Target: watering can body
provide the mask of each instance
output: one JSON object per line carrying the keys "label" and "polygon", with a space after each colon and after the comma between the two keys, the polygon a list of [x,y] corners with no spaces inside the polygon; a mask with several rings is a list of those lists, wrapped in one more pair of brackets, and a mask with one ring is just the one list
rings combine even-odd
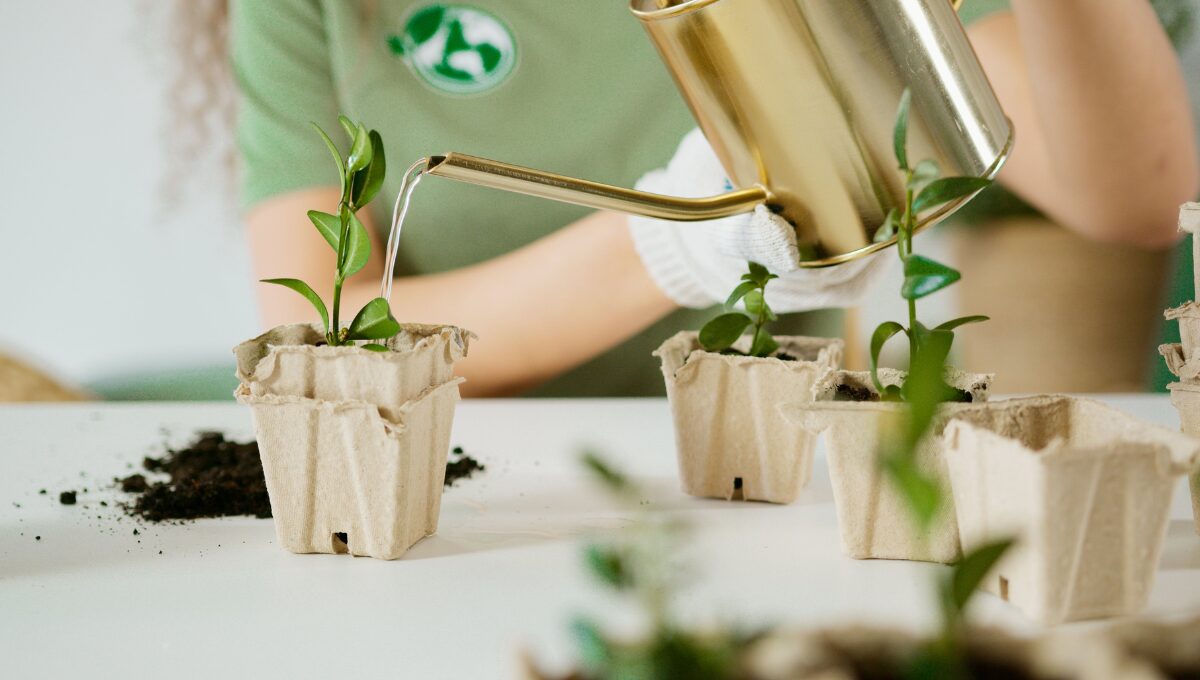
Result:
{"label": "watering can body", "polygon": [[[693,0],[660,8],[660,0],[632,0],[631,11],[642,23],[735,187],[730,193],[700,200],[653,195],[455,153],[429,158],[427,173],[588,206],[676,220],[700,220],[746,212],[764,202],[796,227],[803,266],[818,267],[845,262],[888,246],[873,241],[889,210],[903,204],[905,179],[894,158],[892,133],[899,100],[906,87],[913,93],[908,145],[911,160],[936,160],[943,175],[994,177],[1011,149],[1013,131],[974,53],[951,0]],[[969,196],[920,216],[921,228],[942,219],[967,201]]]}

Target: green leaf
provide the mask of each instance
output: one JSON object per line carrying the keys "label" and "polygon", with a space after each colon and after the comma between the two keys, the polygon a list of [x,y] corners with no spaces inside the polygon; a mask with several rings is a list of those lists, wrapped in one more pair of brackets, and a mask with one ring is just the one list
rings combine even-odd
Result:
{"label": "green leaf", "polygon": [[339,251],[340,236],[341,224],[338,216],[314,210],[310,210],[307,214],[310,220],[316,228],[335,252]]}
{"label": "green leaf", "polygon": [[911,255],[905,260],[904,267],[905,277],[901,292],[903,297],[908,300],[917,300],[943,289],[959,280],[962,276],[957,270],[920,255]]}
{"label": "green leaf", "polygon": [[354,214],[350,212],[349,219],[349,232],[344,264],[341,272],[342,278],[349,278],[362,269],[369,259],[371,247],[370,238],[365,227]]}
{"label": "green leaf", "polygon": [[748,265],[749,271],[743,278],[750,277],[747,279],[756,283],[761,287],[766,285],[768,281],[775,278],[764,265],[749,261]]}
{"label": "green leaf", "polygon": [[371,351],[378,352],[386,352],[390,351],[389,348],[384,345],[379,344],[375,343],[369,343],[367,344],[361,345],[361,348]]}
{"label": "green leaf", "polygon": [[593,674],[600,672],[612,661],[612,651],[609,644],[600,631],[598,625],[591,620],[579,618],[573,621],[571,625],[572,636],[574,637],[580,658],[580,662],[586,671]]}
{"label": "green leaf", "polygon": [[889,456],[885,461],[885,471],[896,486],[918,525],[923,530],[928,528],[941,509],[943,496],[942,491],[936,479],[922,473],[917,466],[913,455],[901,453]]}
{"label": "green leaf", "polygon": [[899,333],[905,332],[904,326],[897,322],[889,321],[879,325],[873,333],[870,344],[869,368],[872,381],[877,391],[882,395],[885,391],[884,387],[878,377],[878,360],[883,347],[892,337]]}
{"label": "green leaf", "polygon": [[753,290],[745,295],[743,300],[745,309],[747,313],[754,317],[761,315],[767,308],[763,292],[760,288],[756,287]]}
{"label": "green leaf", "polygon": [[360,123],[357,127],[352,147],[347,159],[347,173],[355,173],[367,167],[370,163],[372,159],[372,147],[368,131]]}
{"label": "green leaf", "polygon": [[731,308],[751,291],[755,290],[759,286],[751,281],[744,281],[737,286],[726,300],[725,305],[727,308]]}
{"label": "green leaf", "polygon": [[896,209],[891,209],[888,213],[883,223],[878,229],[873,239],[874,243],[882,243],[890,240],[896,235],[899,225],[900,218],[899,213]]}
{"label": "green leaf", "polygon": [[386,159],[382,139],[377,131],[371,130],[369,134],[372,150],[372,160],[366,168],[355,175],[354,186],[352,193],[353,204],[357,208],[365,206],[373,200],[380,190],[386,175]]}
{"label": "green leaf", "polygon": [[612,548],[595,544],[591,544],[585,548],[584,555],[585,561],[590,572],[603,583],[619,590],[631,586],[633,581],[632,574],[626,566],[623,556],[616,550]]}
{"label": "green leaf", "polygon": [[353,143],[357,135],[357,127],[354,122],[344,115],[338,115],[338,121],[341,125],[351,143]]}
{"label": "green leaf", "polygon": [[911,178],[908,183],[908,189],[916,190],[925,185],[937,179],[940,174],[940,169],[935,160],[927,159],[919,162],[913,170]]}
{"label": "green leaf", "polygon": [[328,148],[337,166],[339,173],[339,186],[345,186],[346,182],[347,170],[342,158],[341,154],[333,140],[329,137],[321,127],[312,121],[311,125],[316,130],[323,140]]}
{"label": "green leaf", "polygon": [[282,278],[276,279],[265,279],[260,282],[283,286],[292,290],[304,296],[316,309],[322,321],[323,326],[327,331],[329,328],[329,319],[327,309],[324,303],[318,294],[306,283],[298,279]]}
{"label": "green leaf", "polygon": [[990,320],[990,317],[981,315],[976,315],[957,318],[943,323],[933,330],[944,330],[951,331],[965,325],[984,322]]}
{"label": "green leaf", "polygon": [[585,451],[581,459],[586,469],[610,490],[619,493],[625,493],[631,490],[632,486],[627,476],[611,466],[595,453],[590,451]]}
{"label": "green leaf", "polygon": [[945,204],[976,192],[990,185],[992,181],[984,178],[964,177],[951,177],[936,180],[928,184],[920,193],[914,201],[913,210],[917,213]]}
{"label": "green leaf", "polygon": [[764,325],[756,329],[754,338],[748,354],[757,357],[767,357],[779,349],[778,343]]}
{"label": "green leaf", "polygon": [[980,585],[1007,551],[1012,547],[1015,541],[1011,539],[1004,539],[981,546],[965,555],[959,562],[954,565],[951,580],[951,589],[952,603],[961,613]]}
{"label": "green leaf", "polygon": [[911,363],[910,369],[901,391],[904,399],[910,407],[902,444],[905,451],[915,451],[920,440],[932,425],[938,406],[948,398],[948,388],[943,377],[947,358],[954,339],[953,331],[931,330],[919,345]]}
{"label": "green leaf", "polygon": [[902,95],[896,116],[894,132],[894,151],[900,170],[905,171],[909,170],[909,166],[907,154],[907,139],[912,95],[910,89],[906,88]]}
{"label": "green leaf", "polygon": [[386,299],[380,297],[372,300],[365,305],[354,318],[349,326],[347,339],[354,340],[369,340],[390,338],[400,332],[401,326],[392,315]]}
{"label": "green leaf", "polygon": [[739,312],[735,312],[718,316],[707,323],[701,330],[698,338],[702,347],[709,351],[718,352],[727,349],[739,339],[744,331],[753,321],[747,316]]}

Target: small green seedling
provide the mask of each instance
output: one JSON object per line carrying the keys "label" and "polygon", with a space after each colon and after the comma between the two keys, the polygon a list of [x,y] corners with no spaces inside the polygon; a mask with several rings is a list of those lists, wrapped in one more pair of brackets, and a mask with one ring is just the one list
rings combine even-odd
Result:
{"label": "small green seedling", "polygon": [[[922,531],[928,528],[943,507],[943,494],[935,479],[921,469],[916,459],[918,444],[932,426],[939,405],[945,402],[967,400],[971,395],[946,385],[944,375],[956,328],[988,319],[984,316],[964,316],[929,329],[917,319],[917,300],[949,287],[962,277],[954,268],[913,253],[913,239],[919,213],[973,194],[991,184],[987,178],[959,177],[939,178],[940,171],[934,161],[926,159],[910,167],[907,148],[911,92],[905,89],[897,112],[893,141],[896,160],[905,177],[905,198],[903,210],[892,209],[874,239],[881,243],[896,237],[898,254],[903,265],[904,279],[900,292],[908,307],[908,326],[892,321],[881,324],[873,333],[870,344],[869,363],[872,381],[882,400],[907,402],[909,406],[897,437],[888,438],[879,458],[885,472],[901,492]],[[883,385],[878,375],[878,358],[885,344],[900,332],[908,336],[909,342],[909,372],[902,385]]]}
{"label": "small green seedling", "polygon": [[908,326],[894,321],[884,322],[873,333],[870,344],[869,364],[872,381],[881,398],[892,401],[909,400],[909,396],[903,386],[883,386],[878,376],[878,360],[883,347],[894,336],[903,332],[909,339],[910,368],[916,364],[917,356],[923,346],[937,338],[938,343],[953,342],[955,328],[987,320],[985,316],[967,316],[948,321],[930,329],[917,319],[917,301],[950,286],[961,278],[961,274],[953,268],[913,252],[913,236],[921,213],[973,194],[992,184],[990,179],[973,177],[941,177],[937,162],[926,159],[910,167],[908,155],[908,127],[912,93],[906,89],[902,96],[894,129],[894,151],[900,170],[905,174],[905,202],[902,210],[892,209],[875,236],[875,241],[882,243],[896,237],[898,254],[903,265],[904,279],[900,293],[908,306]]}
{"label": "small green seedling", "polygon": [[749,351],[744,355],[756,357],[769,357],[780,348],[767,328],[767,324],[778,319],[765,300],[765,290],[768,283],[778,277],[759,264],[750,261],[748,272],[741,277],[741,281],[724,303],[727,310],[742,300],[746,313],[736,311],[723,314],[709,321],[699,332],[699,341],[702,347],[708,351],[738,354],[742,353],[732,349],[732,345],[740,339],[746,329],[752,327],[753,338]]}
{"label": "small green seedling", "polygon": [[[325,131],[313,123],[331,153],[339,173],[341,197],[336,215],[313,210],[308,212],[309,219],[337,255],[331,315],[321,298],[310,285],[298,279],[267,279],[263,282],[287,287],[305,297],[315,308],[322,322],[327,344],[334,346],[352,344],[356,341],[382,340],[395,336],[402,328],[392,315],[388,301],[381,297],[371,300],[360,310],[347,327],[342,327],[340,321],[341,292],[344,282],[364,267],[370,256],[370,239],[365,227],[356,216],[357,211],[366,206],[380,191],[386,172],[386,162],[382,138],[376,130],[368,130],[360,123],[355,123],[344,116],[339,116],[339,121],[350,139],[351,147],[345,158]],[[363,348],[375,351],[388,351],[383,344],[367,343]]]}
{"label": "small green seedling", "polygon": [[738,654],[754,636],[733,631],[702,635],[687,630],[672,616],[671,605],[677,591],[680,571],[672,559],[682,546],[685,527],[677,520],[646,509],[641,490],[625,475],[594,454],[584,454],[584,464],[598,483],[614,497],[638,515],[639,519],[611,542],[590,544],[584,552],[584,561],[593,577],[616,593],[633,598],[646,620],[649,632],[641,642],[621,641],[607,635],[594,619],[580,617],[574,621],[572,628],[583,672],[571,677],[590,680],[651,680],[681,678],[693,680],[725,680],[736,677]]}

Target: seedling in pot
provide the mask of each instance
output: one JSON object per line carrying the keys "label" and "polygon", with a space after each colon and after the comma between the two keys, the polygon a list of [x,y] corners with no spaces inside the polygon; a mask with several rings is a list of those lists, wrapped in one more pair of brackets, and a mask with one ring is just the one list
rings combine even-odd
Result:
{"label": "seedling in pot", "polygon": [[741,281],[725,302],[725,308],[733,308],[739,301],[743,302],[745,313],[737,311],[725,313],[709,321],[701,330],[698,338],[702,347],[708,351],[738,354],[744,354],[731,348],[742,336],[747,328],[752,328],[752,341],[747,356],[769,357],[779,349],[778,344],[767,328],[767,324],[778,319],[777,315],[771,310],[765,299],[766,284],[778,277],[759,264],[750,261],[748,272],[741,277]]}
{"label": "seedling in pot", "polygon": [[[321,298],[310,285],[303,281],[289,278],[267,279],[262,282],[284,286],[300,294],[312,304],[321,319],[327,343],[332,346],[351,345],[358,341],[383,340],[396,335],[402,328],[392,315],[388,301],[381,296],[371,300],[358,312],[347,327],[342,326],[340,320],[342,287],[345,281],[364,268],[370,256],[370,238],[365,227],[355,215],[379,193],[386,173],[386,161],[382,139],[378,132],[340,115],[339,120],[352,145],[345,158],[328,134],[313,122],[314,127],[326,144],[337,167],[341,190],[341,197],[336,215],[314,210],[307,212],[310,221],[337,255],[331,313]],[[370,342],[361,346],[372,351],[388,351],[384,345]]]}
{"label": "seedling in pot", "polygon": [[[902,333],[908,337],[910,367],[916,366],[918,353],[927,345],[937,345],[937,352],[948,354],[954,339],[954,331],[961,326],[987,320],[986,316],[964,316],[941,324],[931,329],[917,319],[917,301],[944,289],[958,281],[962,274],[946,265],[913,252],[913,238],[920,214],[975,193],[991,184],[991,180],[977,177],[941,177],[937,162],[927,159],[910,166],[908,155],[908,126],[912,92],[905,90],[899,107],[894,130],[894,150],[897,162],[905,178],[905,200],[902,210],[892,209],[875,236],[875,241],[881,243],[896,237],[898,254],[903,266],[904,279],[900,292],[908,307],[908,326],[891,320],[878,326],[871,337],[869,361],[872,380],[882,399],[894,401],[911,401],[909,384],[884,386],[878,376],[878,360],[882,349],[891,338]],[[943,385],[945,396],[938,401],[966,401],[970,395]]]}

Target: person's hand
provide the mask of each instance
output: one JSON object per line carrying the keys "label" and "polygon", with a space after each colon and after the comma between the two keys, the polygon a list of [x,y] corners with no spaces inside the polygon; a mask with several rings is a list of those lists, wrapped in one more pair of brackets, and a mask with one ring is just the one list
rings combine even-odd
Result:
{"label": "person's hand", "polygon": [[[757,262],[781,277],[767,286],[766,299],[775,311],[788,312],[855,305],[892,260],[883,253],[825,269],[801,269],[794,227],[762,205],[753,212],[710,221],[686,223],[634,216],[628,221],[636,250],[654,280],[667,296],[683,307],[704,308],[723,302],[747,269],[747,261]],[[696,128],[686,136],[667,168],[650,172],[637,183],[638,190],[682,197],[704,197],[723,193],[731,188],[724,170],[700,130]]]}

